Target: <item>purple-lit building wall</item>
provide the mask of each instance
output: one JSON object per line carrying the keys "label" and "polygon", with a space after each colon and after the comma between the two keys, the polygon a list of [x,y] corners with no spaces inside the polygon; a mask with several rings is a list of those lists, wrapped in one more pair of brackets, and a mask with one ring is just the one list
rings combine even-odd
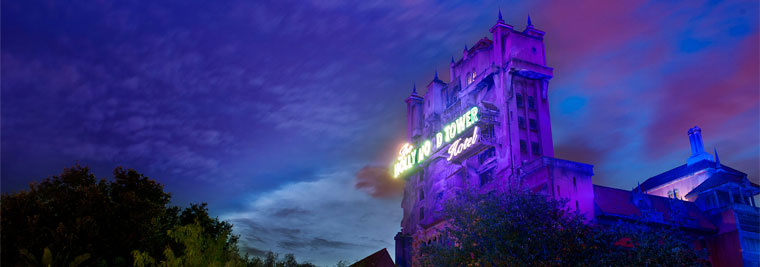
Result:
{"label": "purple-lit building wall", "polygon": [[[567,199],[568,208],[579,210],[592,223],[601,224],[644,217],[655,223],[681,225],[699,238],[694,249],[707,249],[714,265],[757,264],[759,243],[758,231],[760,220],[753,196],[759,193],[758,186],[749,182],[745,174],[722,165],[703,149],[701,131],[695,126],[688,134],[692,155],[685,165],[646,180],[640,187],[629,191],[593,185],[593,165],[554,158],[548,94],[553,69],[546,65],[544,34],[529,22],[524,30],[517,30],[505,23],[500,14],[496,24],[490,29],[491,37],[481,39],[469,48],[465,47],[461,59],[452,58],[449,82],[441,81],[436,73],[423,96],[417,94],[416,86],[407,100],[407,141],[413,147],[420,147],[432,139],[450,123],[476,107],[478,112],[476,127],[466,129],[455,137],[479,136],[478,141],[451,156],[448,141],[403,175],[406,181],[402,203],[403,215],[401,230],[396,236],[396,261],[399,266],[411,266],[414,252],[421,244],[436,241],[446,223],[441,212],[443,204],[465,188],[484,192],[520,187],[555,198]],[[729,196],[728,202],[719,197],[726,192]]]}

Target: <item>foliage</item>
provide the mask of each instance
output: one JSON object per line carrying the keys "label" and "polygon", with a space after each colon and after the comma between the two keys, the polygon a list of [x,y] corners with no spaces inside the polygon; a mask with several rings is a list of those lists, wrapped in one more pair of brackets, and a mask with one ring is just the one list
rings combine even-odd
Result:
{"label": "foliage", "polygon": [[688,242],[695,239],[688,235],[675,226],[664,226],[650,225],[643,221],[629,222],[627,223],[620,221],[613,225],[596,234],[603,240],[606,241],[604,249],[605,257],[600,257],[599,261],[607,265],[648,266],[701,266],[708,265],[706,258],[706,252],[696,252],[690,247]]}
{"label": "foliage", "polygon": [[[165,260],[161,261],[157,266],[245,266],[245,262],[237,253],[236,247],[229,246],[226,238],[230,233],[224,233],[215,236],[210,233],[206,233],[200,223],[196,221],[192,224],[176,226],[173,230],[169,230],[168,234],[172,240],[181,244],[185,247],[182,256],[175,256],[174,252],[170,247],[166,247],[163,253]],[[134,266],[155,266],[156,260],[146,253],[135,250],[132,254],[134,258]]]}
{"label": "foliage", "polygon": [[[565,202],[522,191],[503,193],[479,194],[467,191],[446,204],[442,212],[448,220],[448,225],[436,241],[419,247],[415,260],[422,266],[515,266],[536,265],[540,266],[577,265],[583,266],[598,265],[625,265],[629,266],[660,265],[701,265],[697,255],[680,241],[681,234],[673,229],[652,228],[644,224],[619,224],[611,227],[593,226],[586,223],[582,215],[566,208]],[[628,237],[635,245],[630,247],[615,245],[616,241]]]}
{"label": "foliage", "polygon": [[[240,257],[237,245],[238,237],[232,234],[232,224],[210,217],[205,203],[191,205],[184,209],[170,205],[170,194],[163,191],[163,185],[130,169],[115,168],[111,182],[104,179],[97,180],[88,167],[77,166],[65,169],[62,174],[30,185],[29,190],[2,195],[0,217],[2,231],[0,251],[1,266],[76,266],[81,265],[116,266],[154,266],[158,264],[165,266],[263,266],[264,261],[258,258]],[[295,259],[291,255],[282,262],[274,260],[279,267],[294,263]]]}
{"label": "foliage", "polygon": [[23,249],[20,250],[21,257],[24,264],[28,266],[64,266],[63,262],[69,262],[68,267],[75,267],[79,266],[91,256],[86,253],[76,257],[70,261],[67,259],[62,259],[58,257],[55,257],[50,249],[46,247],[43,251],[42,255],[39,259],[27,250]]}
{"label": "foliage", "polygon": [[20,265],[21,250],[32,251],[42,251],[46,248],[56,252],[56,258],[65,261],[86,253],[91,255],[89,263],[106,263],[110,265],[126,265],[132,248],[151,250],[163,246],[156,243],[166,239],[160,226],[155,224],[167,215],[165,206],[169,203],[170,194],[164,193],[161,185],[132,170],[115,169],[113,181],[97,180],[87,167],[77,166],[66,170],[61,175],[48,178],[39,183],[31,183],[29,190],[2,196],[2,249],[2,266]]}

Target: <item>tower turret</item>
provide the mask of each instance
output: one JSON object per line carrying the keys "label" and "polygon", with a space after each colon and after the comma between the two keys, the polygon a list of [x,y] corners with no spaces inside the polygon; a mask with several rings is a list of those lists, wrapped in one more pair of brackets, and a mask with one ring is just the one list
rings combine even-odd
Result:
{"label": "tower turret", "polygon": [[456,62],[453,56],[452,55],[450,66],[450,77],[449,82],[452,83],[455,81],[456,74],[455,73],[455,68]]}
{"label": "tower turret", "polygon": [[443,106],[443,102],[442,93],[443,89],[447,86],[446,83],[439,79],[438,74],[436,69],[433,80],[427,85],[427,91],[425,95],[425,100],[426,104],[424,113],[426,118],[430,116],[434,113],[438,113],[442,112]]}
{"label": "tower turret", "polygon": [[503,67],[505,60],[504,54],[505,50],[504,48],[510,45],[506,43],[507,35],[510,34],[513,27],[505,22],[502,17],[501,11],[499,10],[498,20],[494,26],[489,30],[492,34],[493,46],[500,49],[494,49],[494,59],[496,60],[494,64],[499,67]]}
{"label": "tower turret", "polygon": [[407,103],[407,141],[413,142],[421,136],[422,130],[422,123],[423,119],[422,115],[423,109],[423,98],[417,94],[416,89],[416,84],[414,84],[412,92],[405,102]]}
{"label": "tower turret", "polygon": [[525,33],[532,36],[540,38],[544,38],[543,37],[545,33],[542,31],[535,29],[534,25],[533,25],[529,14],[528,16],[526,28],[524,31],[524,33]]}

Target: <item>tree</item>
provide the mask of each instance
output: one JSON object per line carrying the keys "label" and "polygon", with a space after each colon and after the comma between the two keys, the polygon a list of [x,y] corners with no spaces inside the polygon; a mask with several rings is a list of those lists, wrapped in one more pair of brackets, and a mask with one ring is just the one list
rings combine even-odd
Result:
{"label": "tree", "polygon": [[155,247],[165,231],[155,225],[155,220],[168,214],[166,208],[170,198],[161,185],[133,170],[115,169],[113,183],[103,179],[97,180],[87,167],[77,166],[66,170],[59,176],[55,176],[30,185],[30,190],[2,196],[2,246],[3,266],[18,259],[19,250],[40,251],[49,247],[52,251],[56,251],[59,258],[66,259],[91,251],[94,260],[109,262],[113,264],[125,263],[129,256],[124,249],[136,247]]}
{"label": "tree", "polygon": [[[170,193],[164,192],[161,184],[131,169],[115,168],[112,181],[95,178],[88,167],[77,166],[65,169],[62,174],[30,185],[29,190],[2,195],[0,214],[1,245],[0,250],[1,266],[51,265],[56,266],[96,265],[103,266],[223,266],[263,266],[266,262],[256,257],[240,257],[237,244],[239,238],[232,234],[232,225],[209,215],[206,203],[192,204],[185,209],[170,205]],[[284,261],[277,261],[277,254],[273,254],[272,266],[312,266],[307,263],[298,265],[293,255],[287,255]]]}
{"label": "tree", "polygon": [[[448,225],[435,242],[425,243],[417,251],[416,262],[424,266],[513,266],[536,265],[542,266],[575,265],[587,266],[592,265],[701,265],[697,255],[683,243],[671,229],[652,228],[645,224],[621,224],[611,227],[588,225],[581,214],[571,211],[565,207],[565,202],[524,191],[505,192],[494,192],[490,194],[480,194],[467,190],[453,201],[448,201],[442,212],[448,220]],[[630,247],[614,245],[621,238],[630,238],[636,246]]]}
{"label": "tree", "polygon": [[[165,260],[159,262],[158,266],[166,267],[179,266],[245,266],[245,260],[239,256],[236,246],[230,246],[227,236],[231,233],[224,233],[220,234],[205,232],[200,223],[197,221],[192,224],[177,226],[168,232],[168,234],[172,240],[183,245],[184,249],[181,256],[176,256],[173,250],[168,245],[165,249],[163,253]],[[156,265],[156,260],[146,253],[135,250],[132,253],[134,260],[134,266],[152,266]]]}

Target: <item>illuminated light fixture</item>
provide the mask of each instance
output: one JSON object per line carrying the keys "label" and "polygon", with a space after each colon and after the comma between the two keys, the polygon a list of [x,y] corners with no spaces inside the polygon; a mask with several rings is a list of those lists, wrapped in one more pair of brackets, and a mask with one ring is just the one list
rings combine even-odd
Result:
{"label": "illuminated light fixture", "polygon": [[[478,107],[473,107],[452,122],[446,124],[441,132],[437,132],[432,138],[421,141],[417,147],[411,145],[407,143],[403,145],[399,152],[398,158],[393,165],[394,178],[396,178],[422,163],[429,158],[431,154],[441,149],[465,131],[474,125],[478,120]],[[469,147],[477,141],[479,129],[476,127],[472,137],[467,137],[463,143],[460,138],[456,140],[448,150],[450,155],[449,160],[453,157],[451,152],[458,154]],[[452,151],[451,147],[459,147],[463,146],[462,150],[456,149]],[[435,150],[433,150],[433,144],[435,144]]]}

